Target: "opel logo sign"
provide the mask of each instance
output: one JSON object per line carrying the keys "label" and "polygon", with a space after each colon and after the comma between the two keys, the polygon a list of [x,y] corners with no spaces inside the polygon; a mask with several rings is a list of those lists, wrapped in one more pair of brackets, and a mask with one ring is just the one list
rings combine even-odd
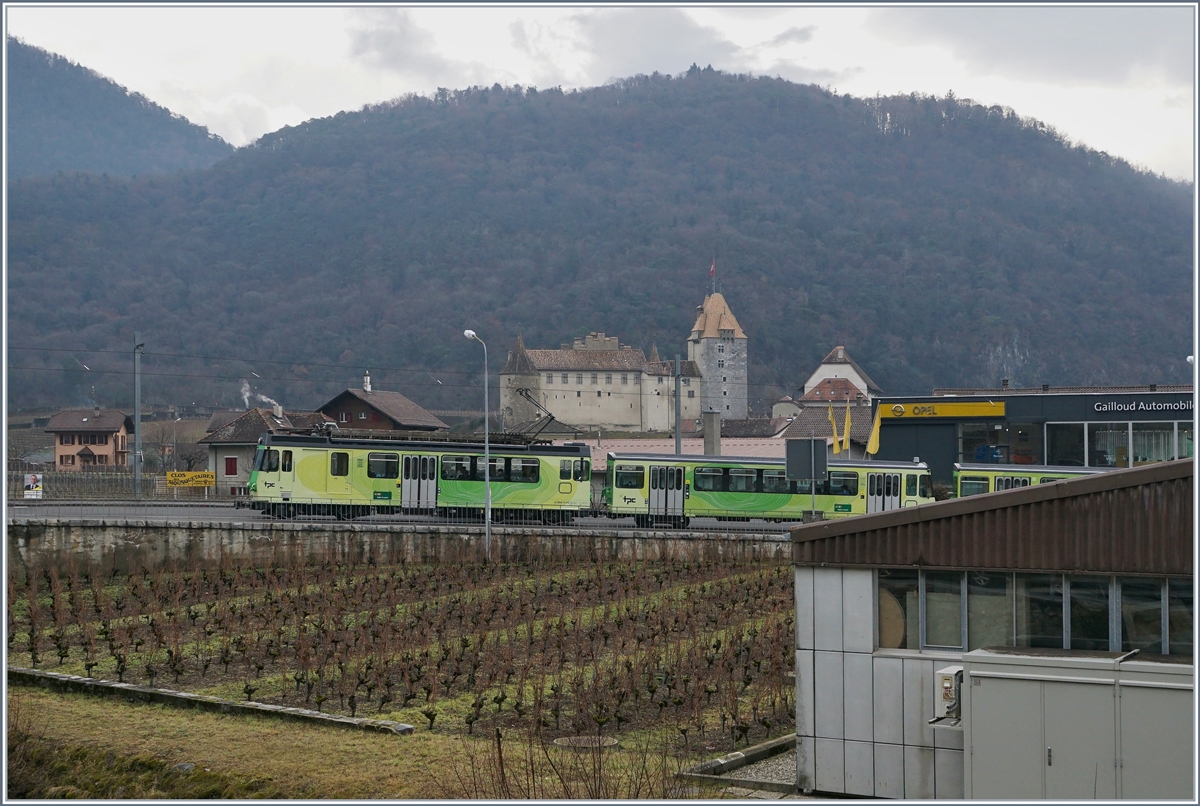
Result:
{"label": "opel logo sign", "polygon": [[894,416],[899,417],[904,415],[905,411],[904,406],[899,404],[895,404],[891,410]]}

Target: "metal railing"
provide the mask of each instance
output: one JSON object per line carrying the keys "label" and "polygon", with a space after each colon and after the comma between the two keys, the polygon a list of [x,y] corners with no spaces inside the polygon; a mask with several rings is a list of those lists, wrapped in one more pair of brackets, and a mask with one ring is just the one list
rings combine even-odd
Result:
{"label": "metal railing", "polygon": [[[7,473],[7,498],[12,503],[25,500],[76,501],[131,501],[136,499],[133,473],[126,471],[39,471],[10,469]],[[227,489],[222,497],[220,488],[168,488],[164,474],[142,474],[141,499],[156,501],[176,500],[183,501],[232,500]],[[37,490],[25,490],[30,476],[36,476],[40,486],[40,496]]]}

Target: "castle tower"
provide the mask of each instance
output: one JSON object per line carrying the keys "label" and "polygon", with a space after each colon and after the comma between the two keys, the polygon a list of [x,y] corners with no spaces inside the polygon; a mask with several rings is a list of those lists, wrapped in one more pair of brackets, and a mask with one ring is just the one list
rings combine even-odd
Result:
{"label": "castle tower", "polygon": [[712,293],[706,297],[703,305],[698,307],[698,316],[688,340],[688,358],[696,363],[702,375],[702,411],[719,411],[723,419],[746,419],[748,415],[748,382],[747,337],[734,316],[722,294]]}

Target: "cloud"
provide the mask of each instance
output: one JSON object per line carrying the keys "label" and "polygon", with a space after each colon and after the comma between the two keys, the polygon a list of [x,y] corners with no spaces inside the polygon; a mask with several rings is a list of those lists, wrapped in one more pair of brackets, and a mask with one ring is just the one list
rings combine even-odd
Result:
{"label": "cloud", "polygon": [[586,55],[584,68],[590,81],[598,83],[614,78],[657,72],[673,74],[685,71],[693,63],[730,71],[748,70],[749,63],[743,50],[714,29],[702,26],[678,8],[637,8],[600,10],[575,16],[576,42]]}
{"label": "cloud", "polygon": [[865,24],[868,31],[898,44],[935,45],[948,49],[974,73],[1053,84],[1098,86],[1135,83],[1153,73],[1173,85],[1190,85],[1192,74],[1194,8],[1188,7],[959,7],[874,9]]}
{"label": "cloud", "polygon": [[466,62],[446,58],[440,51],[435,36],[417,24],[408,10],[392,8],[370,8],[355,10],[349,29],[351,57],[369,66],[384,69],[409,79],[449,87],[458,87],[474,84],[489,84],[493,81],[510,78],[508,73],[477,62]]}
{"label": "cloud", "polygon": [[811,41],[816,27],[811,24],[802,28],[792,27],[774,37],[769,44],[775,47],[791,44],[802,44]]}

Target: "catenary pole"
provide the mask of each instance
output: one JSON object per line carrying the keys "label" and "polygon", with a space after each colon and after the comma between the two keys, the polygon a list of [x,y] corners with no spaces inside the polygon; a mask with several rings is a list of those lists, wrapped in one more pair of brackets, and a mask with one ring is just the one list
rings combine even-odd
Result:
{"label": "catenary pole", "polygon": [[681,455],[681,365],[680,354],[675,355],[675,455]]}
{"label": "catenary pole", "polygon": [[134,491],[136,500],[141,498],[142,464],[141,429],[141,393],[140,360],[144,345],[140,338],[140,333],[135,332],[134,361],[135,388],[134,437]]}

